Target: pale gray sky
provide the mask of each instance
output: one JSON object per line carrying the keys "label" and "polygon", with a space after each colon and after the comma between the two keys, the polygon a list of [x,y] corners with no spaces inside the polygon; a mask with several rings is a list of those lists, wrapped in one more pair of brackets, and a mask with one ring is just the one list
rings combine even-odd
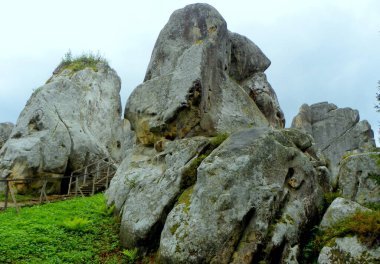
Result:
{"label": "pale gray sky", "polygon": [[[225,19],[230,30],[246,36],[258,45],[273,63],[267,71],[268,78],[276,92],[289,125],[302,103],[310,104],[327,100],[341,107],[351,107],[359,110],[362,119],[369,120],[375,133],[378,131],[379,114],[374,111],[377,82],[380,78],[380,1],[376,0],[276,0],[250,0],[218,1],[206,1],[215,7]],[[1,0],[0,8],[0,122],[10,121],[15,123],[26,102],[34,89],[44,84],[60,61],[64,54],[70,49],[75,56],[88,51],[99,52],[109,60],[110,64],[118,73],[122,80],[122,101],[124,106],[127,98],[133,89],[142,82],[156,38],[174,10],[195,2],[176,0],[161,1],[149,0],[132,1],[120,0],[69,0],[63,1],[41,0]]]}

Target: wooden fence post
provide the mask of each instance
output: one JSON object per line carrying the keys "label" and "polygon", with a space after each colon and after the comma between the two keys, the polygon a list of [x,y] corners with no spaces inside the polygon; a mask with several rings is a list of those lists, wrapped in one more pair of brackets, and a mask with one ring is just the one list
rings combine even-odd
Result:
{"label": "wooden fence post", "polygon": [[106,184],[105,188],[107,191],[109,183],[109,179],[110,165],[108,165],[107,168],[106,180]]}
{"label": "wooden fence post", "polygon": [[76,176],[75,185],[75,196],[77,196],[78,190],[78,176]]}
{"label": "wooden fence post", "polygon": [[5,199],[4,210],[8,209],[7,208],[8,203],[9,189],[9,181],[7,178],[6,182],[6,186]]}
{"label": "wooden fence post", "polygon": [[12,199],[16,209],[17,214],[19,213],[19,209],[18,207],[16,198],[12,187],[14,186],[10,186],[9,189]]}
{"label": "wooden fence post", "polygon": [[45,177],[43,185],[40,192],[40,203],[42,203],[43,196],[45,199],[45,201],[49,202],[46,192],[47,178],[48,177]]}
{"label": "wooden fence post", "polygon": [[67,196],[68,195],[70,195],[72,182],[73,172],[71,172],[69,183]]}

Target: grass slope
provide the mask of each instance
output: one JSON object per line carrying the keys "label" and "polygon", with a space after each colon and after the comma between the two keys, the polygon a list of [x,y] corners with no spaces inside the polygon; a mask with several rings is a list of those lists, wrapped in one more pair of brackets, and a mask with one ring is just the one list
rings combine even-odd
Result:
{"label": "grass slope", "polygon": [[111,216],[111,212],[105,206],[103,194],[99,194],[94,196],[85,198],[76,198],[64,201],[30,207],[22,208],[18,216],[13,208],[1,213],[0,214],[0,263],[120,263],[124,262],[122,253],[120,251],[117,233],[118,225],[114,217]]}

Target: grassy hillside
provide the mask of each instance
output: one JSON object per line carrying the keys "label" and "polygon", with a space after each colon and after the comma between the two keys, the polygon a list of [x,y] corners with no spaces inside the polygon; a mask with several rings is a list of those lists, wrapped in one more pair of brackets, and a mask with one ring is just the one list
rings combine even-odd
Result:
{"label": "grassy hillside", "polygon": [[26,207],[22,208],[18,216],[13,208],[0,213],[0,263],[120,263],[124,263],[128,262],[125,255],[121,254],[118,238],[118,225],[114,217],[111,216],[110,210],[105,207],[104,198],[102,194],[84,198],[76,198],[64,201],[30,207]]}

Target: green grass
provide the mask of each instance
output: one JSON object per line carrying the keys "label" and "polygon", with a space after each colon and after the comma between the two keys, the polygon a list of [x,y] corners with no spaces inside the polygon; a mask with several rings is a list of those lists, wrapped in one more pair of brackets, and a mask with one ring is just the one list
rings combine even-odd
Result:
{"label": "green grass", "polygon": [[331,244],[335,238],[350,236],[357,236],[360,242],[370,247],[376,247],[380,245],[380,211],[360,212],[360,211],[347,218],[326,229],[313,228],[311,239],[305,246],[302,253],[304,259],[299,263],[315,263],[320,251],[323,247],[323,246]]}
{"label": "green grass", "polygon": [[59,72],[61,72],[65,69],[70,69],[73,73],[81,70],[86,68],[90,68],[95,71],[97,71],[97,64],[100,62],[104,63],[108,65],[108,64],[107,60],[103,58],[100,54],[94,54],[91,52],[82,54],[81,56],[73,57],[71,53],[71,51],[70,51],[65,54],[65,55],[60,64],[60,68]]}
{"label": "green grass", "polygon": [[119,244],[118,233],[118,223],[105,206],[103,194],[99,194],[94,196],[85,198],[74,198],[69,200],[30,207],[26,207],[22,208],[18,216],[13,208],[0,213],[0,263],[127,263],[127,259],[123,254]]}

